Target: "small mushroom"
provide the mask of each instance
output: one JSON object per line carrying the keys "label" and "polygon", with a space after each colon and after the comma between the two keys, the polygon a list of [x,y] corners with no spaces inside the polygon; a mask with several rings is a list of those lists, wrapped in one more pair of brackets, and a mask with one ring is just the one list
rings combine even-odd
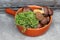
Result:
{"label": "small mushroom", "polygon": [[24,7],[23,10],[23,12],[28,11],[32,11],[30,8],[26,7]]}
{"label": "small mushroom", "polygon": [[48,22],[50,21],[50,18],[48,17],[46,17]]}
{"label": "small mushroom", "polygon": [[40,13],[36,13],[36,18],[40,21],[44,19],[44,16]]}
{"label": "small mushroom", "polygon": [[40,28],[42,27],[42,24],[39,23],[37,27]]}
{"label": "small mushroom", "polygon": [[44,15],[43,13],[44,16],[48,16],[48,8],[46,7],[44,7]]}
{"label": "small mushroom", "polygon": [[45,23],[46,25],[48,21],[47,18],[44,18],[41,22],[41,24],[45,25]]}
{"label": "small mushroom", "polygon": [[49,16],[53,15],[53,12],[51,8],[48,9],[49,13]]}

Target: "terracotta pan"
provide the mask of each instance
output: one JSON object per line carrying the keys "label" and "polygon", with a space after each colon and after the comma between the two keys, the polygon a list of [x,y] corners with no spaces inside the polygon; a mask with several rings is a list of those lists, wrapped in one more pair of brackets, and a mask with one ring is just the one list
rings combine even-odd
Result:
{"label": "terracotta pan", "polygon": [[[52,16],[50,16],[50,22],[46,25],[44,27],[40,28],[32,29],[34,28],[29,28],[23,33],[22,31],[24,28],[18,25],[16,25],[16,26],[20,32],[28,36],[38,36],[44,34],[49,28],[52,22]],[[16,11],[13,11],[12,9],[8,8],[7,7],[5,11],[7,12],[7,13],[15,16],[17,13],[22,12],[22,8],[20,8]],[[32,5],[28,5],[29,8],[33,9],[33,10],[37,8],[41,8],[41,6]],[[9,9],[10,11],[8,11]],[[10,12],[11,10],[12,12]]]}

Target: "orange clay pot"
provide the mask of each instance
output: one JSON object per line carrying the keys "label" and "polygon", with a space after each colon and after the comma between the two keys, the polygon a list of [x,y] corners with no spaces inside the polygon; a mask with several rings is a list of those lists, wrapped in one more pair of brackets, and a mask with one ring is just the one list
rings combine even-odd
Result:
{"label": "orange clay pot", "polygon": [[[52,16],[50,16],[50,22],[46,25],[44,27],[40,28],[32,29],[34,28],[29,28],[23,33],[22,31],[24,28],[22,26],[16,25],[19,31],[22,33],[28,36],[33,36],[31,37],[36,36],[38,36],[44,34],[49,28],[52,22]],[[38,8],[42,8],[42,7],[34,5],[28,5],[28,7],[34,10],[34,9]],[[14,13],[11,15],[14,15],[22,11],[22,8],[19,8],[15,14]],[[8,13],[7,10],[5,11],[9,14],[10,14],[12,13]],[[9,10],[10,10],[10,9],[9,8]]]}

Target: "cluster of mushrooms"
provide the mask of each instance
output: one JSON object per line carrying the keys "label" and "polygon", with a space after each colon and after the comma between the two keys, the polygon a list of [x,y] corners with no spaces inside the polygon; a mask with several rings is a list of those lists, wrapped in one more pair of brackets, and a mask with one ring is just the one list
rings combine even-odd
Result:
{"label": "cluster of mushrooms", "polygon": [[42,8],[37,8],[33,10],[28,7],[24,7],[23,9],[23,13],[25,11],[29,11],[29,10],[34,12],[36,16],[36,17],[39,21],[39,23],[37,27],[39,28],[43,27],[48,24],[50,20],[50,16],[54,15],[53,14],[53,13],[52,9],[51,9],[47,7],[43,7],[42,5]]}

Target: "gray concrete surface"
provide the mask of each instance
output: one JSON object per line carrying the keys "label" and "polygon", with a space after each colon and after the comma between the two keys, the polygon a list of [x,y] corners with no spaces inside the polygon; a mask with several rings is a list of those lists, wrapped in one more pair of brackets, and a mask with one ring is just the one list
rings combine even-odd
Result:
{"label": "gray concrete surface", "polygon": [[[18,6],[30,4],[41,5],[55,5],[55,0],[0,0],[0,7],[5,7]],[[58,0],[57,3],[60,4],[60,1]]]}
{"label": "gray concrete surface", "polygon": [[60,40],[60,10],[54,10],[53,20],[52,24],[49,29],[44,35],[36,37],[32,37],[26,36],[20,33],[16,27],[14,20],[14,17],[10,15],[8,15],[4,12],[0,12],[0,40]]}
{"label": "gray concrete surface", "polygon": [[47,6],[56,6],[54,7],[59,6],[60,8],[60,0],[16,0],[18,1],[14,0],[0,0],[0,8],[3,7],[19,7],[25,5],[33,4],[36,5],[41,5],[44,6],[42,5]]}

